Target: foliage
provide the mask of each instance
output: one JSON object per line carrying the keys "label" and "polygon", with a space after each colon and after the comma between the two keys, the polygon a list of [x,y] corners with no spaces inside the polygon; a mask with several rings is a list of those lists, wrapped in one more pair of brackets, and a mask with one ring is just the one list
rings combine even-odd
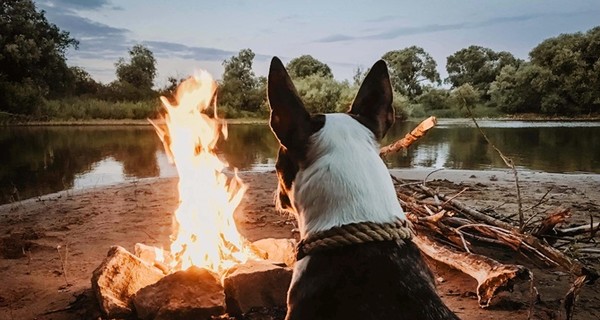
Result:
{"label": "foliage", "polygon": [[418,103],[421,104],[426,111],[435,110],[445,109],[449,109],[451,106],[449,102],[449,98],[450,94],[449,94],[448,90],[444,89],[432,88],[428,88],[423,94],[418,97]]}
{"label": "foliage", "polygon": [[316,75],[327,78],[333,78],[332,72],[330,68],[327,64],[323,63],[309,55],[303,55],[293,59],[287,64],[286,68],[293,79],[300,78],[304,78],[309,76]]}
{"label": "foliage", "polygon": [[431,83],[441,84],[440,76],[436,69],[437,65],[434,59],[422,48],[416,46],[412,46],[401,50],[390,51],[383,55],[383,59],[387,62],[394,90],[409,98],[412,101],[423,92],[424,88],[423,82],[428,81]]}
{"label": "foliage", "polygon": [[238,54],[223,62],[224,70],[221,83],[218,90],[218,98],[219,104],[227,108],[251,112],[260,112],[266,100],[266,79],[257,78],[252,70],[252,66],[255,55],[250,49],[243,49]]}
{"label": "foliage", "polygon": [[533,49],[530,53],[531,63],[546,69],[558,80],[551,84],[551,89],[540,106],[543,113],[559,114],[596,113],[600,111],[600,27],[596,27],[584,33],[566,34],[545,40]]}
{"label": "foliage", "polygon": [[62,31],[55,25],[48,22],[42,10],[38,12],[32,0],[3,0],[0,5],[0,110],[13,113],[28,114],[36,112],[40,99],[47,96],[56,96],[64,93],[66,84],[64,80],[70,73],[65,61],[65,52],[70,47],[77,47],[78,43],[75,39],[70,38],[68,32]]}
{"label": "foliage", "polygon": [[318,74],[314,74],[303,78],[296,79],[294,82],[297,90],[307,110],[312,113],[320,113],[343,112],[348,110],[357,91],[357,88],[351,88],[347,81],[339,82],[331,77],[325,77]]}
{"label": "foliage", "polygon": [[154,96],[152,88],[154,80],[156,76],[156,61],[152,52],[143,45],[137,44],[132,47],[128,52],[130,57],[128,62],[123,58],[119,58],[115,64],[117,80],[112,86],[117,99],[131,101],[140,100],[148,97],[149,95]]}
{"label": "foliage", "polygon": [[507,65],[518,66],[522,61],[514,57],[511,53],[503,51],[501,52],[496,52],[491,49],[478,46],[470,46],[470,47],[462,49],[447,58],[446,69],[449,75],[444,81],[451,84],[454,89],[468,83],[481,92],[485,100],[489,100],[489,96],[488,92],[490,84],[494,81],[502,69]]}
{"label": "foliage", "polygon": [[45,103],[42,111],[48,118],[56,120],[75,120],[106,119],[141,119],[152,118],[157,115],[159,108],[159,104],[157,100],[151,100],[132,102],[114,102],[103,100],[88,98],[65,98],[58,100],[50,100]]}
{"label": "foliage", "polygon": [[[551,72],[546,68],[530,63],[521,65],[518,69],[512,66],[508,66],[504,68],[490,88],[491,100],[501,111],[509,113],[546,113],[557,106],[558,101],[547,100],[547,96],[551,93],[552,88],[557,80]],[[544,110],[541,109],[542,102],[546,106]]]}

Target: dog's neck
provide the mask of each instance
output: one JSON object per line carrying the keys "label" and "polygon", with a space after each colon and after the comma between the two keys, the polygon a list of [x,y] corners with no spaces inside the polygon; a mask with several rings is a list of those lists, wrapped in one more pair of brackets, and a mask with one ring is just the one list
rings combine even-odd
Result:
{"label": "dog's neck", "polygon": [[299,227],[302,237],[346,224],[369,221],[379,223],[389,223],[405,217],[397,199],[391,178],[385,165],[379,156],[379,147],[371,131],[347,114],[327,114],[324,127],[312,136],[307,157],[308,167],[300,169],[293,184],[291,201],[298,215]]}

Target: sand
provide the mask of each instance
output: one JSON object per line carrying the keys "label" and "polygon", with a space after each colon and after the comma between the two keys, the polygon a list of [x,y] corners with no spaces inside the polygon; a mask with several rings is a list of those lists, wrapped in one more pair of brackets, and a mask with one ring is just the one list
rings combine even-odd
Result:
{"label": "sand", "polygon": [[[98,317],[89,290],[92,271],[99,265],[112,245],[120,245],[132,251],[136,242],[168,248],[172,217],[177,204],[177,179],[147,179],[132,183],[75,191],[67,191],[6,205],[0,207],[0,306],[0,319],[85,319]],[[520,177],[525,209],[536,204],[550,188],[546,201],[535,209],[542,212],[560,205],[571,207],[574,213],[569,223],[576,224],[587,222],[592,214],[595,221],[600,221],[600,175],[580,174],[553,174],[533,172],[521,172]],[[242,173],[241,177],[250,187],[236,214],[237,223],[241,233],[251,241],[269,237],[280,238],[296,237],[294,218],[274,211],[273,200],[276,178],[273,172],[263,173]],[[477,171],[443,170],[428,177],[429,185],[449,194],[455,193],[466,187],[471,188],[456,198],[478,208],[494,208],[496,212],[513,213],[516,209],[515,190],[512,175],[509,171]],[[507,300],[490,309],[479,309],[474,295],[476,281],[457,271],[432,262],[432,268],[438,281],[438,289],[443,299],[463,319],[527,319],[527,295],[518,292],[511,294]],[[535,268],[536,284],[541,295],[541,304],[535,310],[534,319],[551,319],[556,318],[561,299],[568,289],[569,275],[559,270]],[[584,287],[576,308],[575,319],[600,319],[600,291],[596,285]],[[393,174],[405,179],[423,180],[431,171],[413,170],[392,170]],[[505,254],[505,259],[513,259],[515,255]],[[598,260],[591,259],[590,262],[598,264]]]}

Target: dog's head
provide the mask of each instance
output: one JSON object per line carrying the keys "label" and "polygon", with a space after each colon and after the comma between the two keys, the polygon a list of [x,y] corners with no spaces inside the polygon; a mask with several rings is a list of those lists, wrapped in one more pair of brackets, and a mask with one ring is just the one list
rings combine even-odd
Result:
{"label": "dog's head", "polygon": [[[379,157],[377,140],[382,138],[394,121],[394,111],[392,107],[392,90],[386,63],[381,60],[375,63],[364,80],[348,112],[344,114],[309,114],[305,108],[283,63],[275,56],[271,62],[268,79],[268,97],[271,110],[270,125],[280,144],[276,166],[279,181],[277,200],[279,208],[299,213],[302,201],[314,203],[311,199],[299,200],[300,193],[305,196],[312,192],[312,196],[322,198],[321,202],[331,202],[351,200],[362,201],[359,197],[377,181],[370,182],[364,180],[376,180],[379,176],[373,177],[372,173],[376,171],[389,177],[385,166]],[[313,191],[299,190],[299,177],[303,172],[302,183]],[[350,193],[343,197],[344,192]],[[343,190],[333,191],[334,188]]]}

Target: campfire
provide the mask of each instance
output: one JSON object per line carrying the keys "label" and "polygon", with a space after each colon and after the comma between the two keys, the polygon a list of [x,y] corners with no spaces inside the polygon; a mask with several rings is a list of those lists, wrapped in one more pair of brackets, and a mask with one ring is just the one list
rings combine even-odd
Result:
{"label": "campfire", "polygon": [[161,101],[166,111],[163,124],[150,121],[163,144],[170,162],[176,166],[178,177],[179,206],[174,213],[170,248],[166,250],[137,243],[134,255],[121,247],[115,246],[109,251],[107,259],[94,272],[92,283],[100,302],[101,311],[108,317],[130,317],[134,312],[139,319],[186,319],[190,318],[201,319],[218,316],[227,312],[234,315],[243,313],[254,307],[270,307],[285,306],[287,287],[291,278],[291,269],[284,264],[276,265],[263,259],[286,255],[269,250],[273,248],[292,252],[294,242],[272,239],[251,244],[244,240],[237,230],[233,216],[247,189],[234,168],[228,172],[228,164],[219,157],[216,150],[218,139],[226,139],[228,134],[226,122],[218,117],[216,106],[216,93],[217,85],[209,73],[201,71],[180,84],[173,99],[162,96]]}
{"label": "campfire", "polygon": [[165,118],[166,130],[154,123],[153,124],[163,144],[171,162],[175,164],[179,178],[179,204],[174,217],[174,229],[170,250],[171,256],[169,267],[174,271],[186,269],[192,266],[202,267],[221,274],[237,263],[244,263],[253,255],[244,244],[233,220],[233,214],[247,189],[234,170],[234,176],[230,178],[223,172],[227,165],[215,152],[215,147],[220,137],[227,138],[227,123],[217,117],[215,96],[217,85],[208,72],[202,71],[197,75],[186,80],[177,89],[174,105],[164,95],[161,100],[167,112]]}

